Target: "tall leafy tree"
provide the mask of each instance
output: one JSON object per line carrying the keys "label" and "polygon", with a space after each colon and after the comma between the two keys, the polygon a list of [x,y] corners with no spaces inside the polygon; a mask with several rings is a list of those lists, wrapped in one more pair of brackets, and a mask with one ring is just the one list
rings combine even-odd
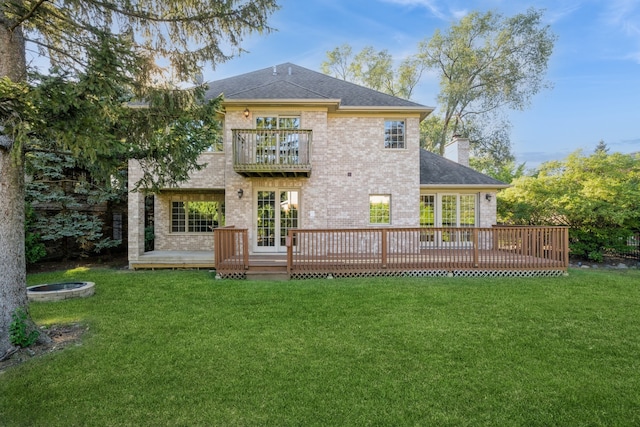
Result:
{"label": "tall leafy tree", "polygon": [[321,63],[321,71],[325,74],[347,81],[354,81],[355,78],[352,67],[353,57],[353,48],[348,44],[344,44],[326,52],[327,59]]}
{"label": "tall leafy tree", "polygon": [[402,59],[396,67],[393,56],[386,50],[377,51],[371,46],[364,47],[361,51],[354,55],[352,47],[348,44],[344,44],[326,53],[327,58],[321,65],[321,71],[326,74],[349,81],[395,96],[407,99],[411,98],[414,90],[420,80],[424,67],[423,63],[413,55]]}
{"label": "tall leafy tree", "polygon": [[[145,171],[142,184],[148,187],[168,185],[187,178],[189,170],[198,167],[196,157],[204,148],[203,142],[191,136],[215,135],[216,130],[211,118],[217,107],[215,102],[202,105],[203,87],[183,92],[167,86],[158,89],[157,82],[176,80],[189,82],[206,62],[218,63],[228,59],[239,50],[244,36],[253,31],[268,31],[267,18],[277,7],[276,0],[144,0],[133,2],[125,0],[66,0],[62,2],[47,2],[40,0],[16,0],[0,4],[0,162],[0,287],[0,358],[12,350],[8,331],[12,313],[27,306],[24,235],[25,210],[24,155],[29,150],[53,151],[71,155],[96,174],[107,175],[127,158],[138,158]],[[48,57],[58,71],[52,77],[41,76],[28,79],[25,50],[27,43]],[[130,100],[144,100],[143,108],[131,108]]]}
{"label": "tall leafy tree", "polygon": [[542,11],[530,9],[525,13],[506,18],[493,12],[482,13],[472,12],[453,25],[445,33],[438,30],[432,36],[419,44],[418,56],[428,68],[436,70],[440,76],[440,90],[438,102],[442,120],[439,124],[442,128],[438,132],[440,138],[432,141],[432,149],[442,154],[449,137],[454,134],[470,136],[472,127],[482,129],[481,124],[492,114],[501,109],[523,109],[528,106],[532,97],[541,90],[550,86],[545,80],[547,64],[553,49],[555,38],[548,26],[542,25]]}
{"label": "tall leafy tree", "polygon": [[475,164],[489,171],[498,171],[516,160],[511,152],[510,125],[504,114],[506,109],[525,109],[535,94],[551,85],[545,79],[547,64],[556,39],[548,26],[542,25],[542,12],[530,8],[526,13],[507,18],[492,12],[483,13],[472,12],[443,32],[439,30],[418,44],[416,53],[405,58],[395,68],[393,59],[387,50],[377,51],[371,46],[354,55],[351,45],[345,44],[330,51],[320,68],[324,73],[397,96],[410,99],[425,70],[433,69],[440,78],[440,91],[437,97],[439,107],[421,124],[421,145],[429,150],[443,154],[445,146],[455,133],[469,138],[474,156],[484,160]]}
{"label": "tall leafy tree", "polygon": [[600,149],[587,156],[580,151],[571,154],[564,160],[544,163],[533,176],[523,176],[515,180],[510,187],[499,194],[498,214],[503,222],[521,225],[565,225],[570,227],[570,242],[572,254],[596,260],[602,260],[603,250],[607,248],[624,249],[627,237],[640,231],[640,155],[634,154],[609,153]]}

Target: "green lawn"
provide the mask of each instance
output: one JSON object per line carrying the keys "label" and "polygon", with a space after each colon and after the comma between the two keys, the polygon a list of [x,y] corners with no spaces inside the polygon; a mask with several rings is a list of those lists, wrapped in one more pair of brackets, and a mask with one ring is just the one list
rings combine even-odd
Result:
{"label": "green lawn", "polygon": [[32,315],[39,324],[81,322],[91,327],[82,344],[33,360],[0,375],[0,426],[160,425],[283,426],[369,425],[500,426],[593,426],[640,425],[640,271],[571,270],[569,277],[524,279],[394,279],[390,278],[277,282],[219,281],[207,272],[179,271],[134,272],[107,270],[76,270],[65,273],[29,275],[30,284],[74,279],[96,281],[96,295],[88,299],[31,304]]}

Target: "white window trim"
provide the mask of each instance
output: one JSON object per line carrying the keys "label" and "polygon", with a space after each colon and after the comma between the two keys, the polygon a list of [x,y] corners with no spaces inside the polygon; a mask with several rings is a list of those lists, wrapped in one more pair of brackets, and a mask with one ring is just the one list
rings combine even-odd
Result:
{"label": "white window trim", "polygon": [[[387,194],[379,193],[369,194],[368,203],[368,217],[369,225],[374,226],[391,226],[393,221],[392,212],[392,195],[388,193]],[[371,222],[371,202],[372,197],[388,197],[388,206],[389,223],[379,223]]]}
{"label": "white window trim", "polygon": [[[404,118],[385,118],[383,125],[383,148],[386,150],[406,150],[408,145],[407,138],[407,120]],[[403,122],[403,147],[387,147],[385,143],[386,131],[386,126],[387,122]]]}
{"label": "white window trim", "polygon": [[[301,115],[291,114],[276,114],[265,112],[257,112],[253,121],[253,126],[258,130],[257,123],[259,118],[277,118],[276,129],[290,130],[297,129],[303,129],[302,120]],[[280,119],[298,119],[299,123],[297,128],[280,128]]]}
{"label": "white window trim", "polygon": [[225,203],[225,199],[223,195],[218,196],[203,195],[201,196],[196,196],[192,197],[188,196],[176,196],[171,198],[169,202],[169,234],[176,235],[213,235],[213,231],[217,228],[225,226],[224,224],[220,225],[212,230],[205,232],[189,232],[188,227],[189,219],[185,215],[185,231],[173,231],[173,202],[182,202],[186,204],[193,202],[217,202],[219,207],[219,214],[222,213],[226,221],[226,213],[220,211]]}
{"label": "white window trim", "polygon": [[[456,196],[456,219],[457,227],[460,227],[460,197],[471,195],[475,196],[474,211],[475,215],[473,228],[477,228],[480,220],[479,216],[480,212],[479,205],[480,193],[472,192],[421,192],[420,196],[427,195],[431,195],[435,197],[434,222],[434,227],[438,228],[442,227],[442,202],[443,196]],[[419,203],[421,203],[420,199]]]}

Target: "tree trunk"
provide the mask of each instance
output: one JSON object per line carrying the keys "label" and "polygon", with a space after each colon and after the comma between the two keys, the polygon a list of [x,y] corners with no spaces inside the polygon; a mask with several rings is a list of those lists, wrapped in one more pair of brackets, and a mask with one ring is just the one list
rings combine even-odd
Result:
{"label": "tree trunk", "polygon": [[[0,358],[13,347],[10,342],[9,331],[12,315],[18,307],[22,307],[27,311],[26,272],[24,236],[24,202],[25,194],[23,154],[14,152],[20,148],[13,144],[12,136],[4,134],[0,126]],[[0,12],[0,78],[7,76],[14,82],[26,79],[25,45],[21,27],[17,27],[12,31],[10,30],[13,23]]]}

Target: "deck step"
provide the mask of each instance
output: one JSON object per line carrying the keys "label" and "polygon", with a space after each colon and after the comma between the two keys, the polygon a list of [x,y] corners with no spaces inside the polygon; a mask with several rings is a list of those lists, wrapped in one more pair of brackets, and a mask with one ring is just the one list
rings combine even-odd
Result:
{"label": "deck step", "polygon": [[277,272],[286,273],[287,271],[287,266],[285,265],[258,265],[250,264],[247,269],[248,271],[265,272]]}
{"label": "deck step", "polygon": [[279,281],[284,281],[289,280],[289,277],[285,267],[284,272],[280,269],[276,270],[254,269],[250,269],[246,271],[246,280],[256,280]]}

